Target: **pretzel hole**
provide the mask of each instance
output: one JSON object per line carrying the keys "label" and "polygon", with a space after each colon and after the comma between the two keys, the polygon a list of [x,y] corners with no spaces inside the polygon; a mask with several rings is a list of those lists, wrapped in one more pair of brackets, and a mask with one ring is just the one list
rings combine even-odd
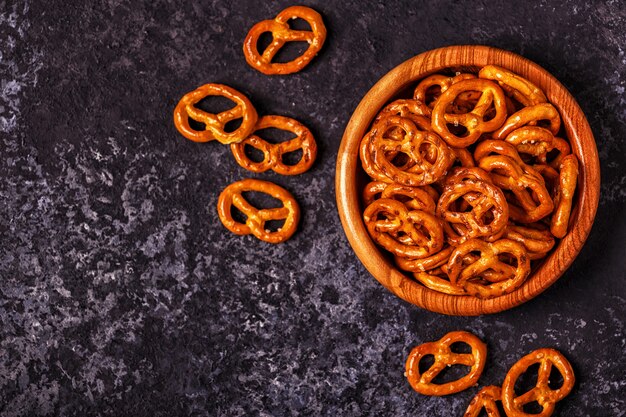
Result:
{"label": "pretzel hole", "polygon": [[271,143],[276,143],[285,142],[292,139],[296,138],[297,136],[296,134],[290,131],[272,127],[261,129],[256,131],[255,135]]}
{"label": "pretzel hole", "polygon": [[553,390],[557,390],[561,388],[564,384],[564,380],[563,376],[556,367],[553,366],[549,377],[548,387]]}
{"label": "pretzel hole", "polygon": [[190,117],[188,117],[188,121],[190,128],[196,131],[202,131],[206,130],[206,124],[203,123],[195,120]]}
{"label": "pretzel hole", "polygon": [[420,361],[418,365],[418,367],[420,374],[422,374],[432,367],[435,363],[435,359],[434,355],[430,354],[426,354],[428,355],[423,356]]}
{"label": "pretzel hole", "polygon": [[229,99],[225,97],[217,95],[212,95],[204,98],[198,102],[193,106],[208,113],[213,114],[218,114],[225,111],[232,109],[236,107],[236,103]]}
{"label": "pretzel hole", "polygon": [[458,137],[463,137],[469,134],[468,129],[464,126],[460,124],[456,125],[452,123],[447,123],[446,125],[449,131],[450,132],[454,135]]}
{"label": "pretzel hole", "polygon": [[444,384],[458,380],[462,378],[467,375],[471,371],[471,367],[464,365],[457,364],[448,366],[441,371],[431,382],[435,384]]}
{"label": "pretzel hole", "polygon": [[515,383],[514,389],[516,396],[522,395],[534,388],[537,384],[538,379],[538,375],[539,363],[535,363],[528,367],[525,372],[520,375]]}
{"label": "pretzel hole", "polygon": [[273,36],[272,32],[265,32],[261,34],[257,40],[257,51],[262,55],[265,50],[273,41]]}
{"label": "pretzel hole", "polygon": [[454,353],[469,354],[472,352],[472,348],[468,343],[461,341],[460,342],[456,342],[450,345],[450,350]]}
{"label": "pretzel hole", "polygon": [[246,215],[233,205],[231,205],[231,209],[230,212],[231,216],[236,222],[244,224],[246,223],[247,217]]}
{"label": "pretzel hole", "polygon": [[292,41],[284,44],[282,48],[280,48],[274,57],[272,62],[277,63],[287,63],[292,61],[303,55],[308,48],[309,47],[309,43],[305,41]]}
{"label": "pretzel hole", "polygon": [[281,200],[275,198],[268,194],[262,192],[252,191],[247,191],[242,193],[245,200],[253,206],[260,210],[260,209],[279,208],[284,206]]}
{"label": "pretzel hole", "polygon": [[424,94],[425,102],[425,104],[429,107],[434,107],[435,102],[439,97],[441,94],[441,88],[439,85],[435,84],[427,88]]}
{"label": "pretzel hole", "polygon": [[248,144],[244,144],[244,152],[247,158],[256,163],[260,163],[261,162],[265,159],[265,155],[264,152],[257,148]]}
{"label": "pretzel hole", "polygon": [[312,31],[312,29],[309,23],[304,19],[297,17],[293,17],[287,21],[287,23],[292,30],[305,31]]}
{"label": "pretzel hole", "polygon": [[302,149],[298,149],[296,150],[291,152],[287,152],[283,154],[282,155],[282,161],[285,165],[292,166],[298,164],[302,159],[303,155],[303,151]]}
{"label": "pretzel hole", "polygon": [[406,154],[402,152],[397,152],[390,161],[394,166],[399,167],[405,167],[411,162],[411,158]]}
{"label": "pretzel hole", "polygon": [[536,401],[532,401],[532,402],[527,403],[522,406],[524,413],[529,414],[539,414],[543,411],[543,407]]}
{"label": "pretzel hole", "polygon": [[283,226],[285,222],[285,219],[281,219],[277,220],[272,220],[265,222],[265,230],[271,232],[276,232],[280,230]]}
{"label": "pretzel hole", "polygon": [[224,131],[227,133],[231,133],[235,131],[242,125],[243,119],[244,118],[238,118],[227,122],[224,126]]}

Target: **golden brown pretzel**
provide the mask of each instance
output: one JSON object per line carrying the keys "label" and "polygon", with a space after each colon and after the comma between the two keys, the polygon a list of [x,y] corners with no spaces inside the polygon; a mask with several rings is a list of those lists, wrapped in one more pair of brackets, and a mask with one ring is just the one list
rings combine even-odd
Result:
{"label": "golden brown pretzel", "polygon": [[[420,210],[408,210],[404,204],[392,199],[379,199],[370,204],[364,211],[364,221],[370,235],[376,242],[394,255],[412,258],[423,258],[439,251],[443,246],[444,241],[441,221],[433,215]],[[402,235],[404,239],[397,237]]]}
{"label": "golden brown pretzel", "polygon": [[[296,230],[300,215],[300,209],[295,199],[288,191],[277,185],[267,181],[252,179],[244,179],[231,184],[224,189],[218,199],[218,215],[224,226],[235,234],[242,235],[252,234],[259,239],[271,243],[280,243],[290,238]],[[281,201],[284,205],[278,208],[258,209],[252,206],[241,194],[248,191],[255,191],[265,193]],[[265,223],[272,220],[284,220],[284,224],[275,233],[265,229]],[[245,224],[237,221],[232,217],[231,210],[233,206],[247,216]]]}
{"label": "golden brown pretzel", "polygon": [[447,246],[438,252],[430,256],[416,259],[398,256],[395,257],[398,267],[406,271],[413,272],[421,272],[430,271],[446,264],[453,249],[453,246]]}
{"label": "golden brown pretzel", "polygon": [[552,105],[548,103],[541,103],[535,105],[523,108],[512,115],[493,133],[493,138],[503,140],[513,131],[525,125],[536,125],[541,121],[548,121],[548,129],[555,136],[560,129],[561,120],[557,109]]}
{"label": "golden brown pretzel", "polygon": [[367,184],[363,192],[364,203],[366,207],[379,198],[388,198],[397,200],[401,202],[410,209],[415,210],[421,210],[429,213],[434,214],[436,205],[433,199],[429,193],[420,187],[410,187],[397,184],[392,184],[376,181]]}
{"label": "golden brown pretzel", "polygon": [[453,84],[460,81],[468,79],[475,79],[476,75],[465,73],[460,73],[454,76],[446,76],[438,74],[435,74],[428,77],[419,82],[414,91],[413,98],[426,106],[427,111],[426,115],[431,115],[431,110],[438,97],[444,92]]}
{"label": "golden brown pretzel", "polygon": [[[266,75],[289,74],[300,71],[312,60],[322,47],[326,38],[326,30],[321,15],[313,9],[302,6],[292,6],[283,10],[272,20],[261,21],[251,28],[244,41],[243,50],[245,58],[249,65]],[[302,55],[289,62],[283,63],[272,63],[272,59],[286,42],[306,42],[310,45]],[[311,31],[292,30],[289,26],[288,21],[295,18],[300,18],[306,21],[311,27]],[[268,32],[272,33],[272,43],[264,50],[262,54],[258,51],[257,44],[261,35]]]}
{"label": "golden brown pretzel", "polygon": [[573,201],[574,194],[576,189],[578,172],[578,162],[575,155],[571,154],[564,157],[560,165],[559,182],[556,193],[555,202],[555,209],[551,221],[550,229],[553,235],[558,238],[562,238],[566,235]]}
{"label": "golden brown pretzel", "polygon": [[[499,128],[506,119],[507,113],[504,94],[499,86],[491,81],[480,79],[469,79],[452,84],[438,99],[432,112],[432,127],[450,146],[459,148],[468,146],[476,142],[483,133],[491,132]],[[447,113],[448,106],[462,93],[468,91],[478,91],[482,93],[479,100],[471,111],[461,114]],[[448,124],[465,127],[467,131],[463,136],[459,136],[450,131]],[[485,115],[493,104],[495,115],[489,120],[485,120]]]}
{"label": "golden brown pretzel", "polygon": [[[410,186],[420,186],[433,183],[445,174],[449,161],[449,148],[436,134],[426,131],[420,131],[410,119],[397,116],[390,116],[381,120],[370,137],[368,151],[371,155],[362,161],[367,172],[374,170],[381,172],[386,178],[385,182],[393,182]],[[409,169],[403,170],[391,163],[387,156],[387,152],[401,152],[407,155],[413,164]],[[402,129],[403,134],[401,141],[385,136],[388,131]],[[427,153],[425,156],[422,152],[425,147],[433,151],[434,155]],[[364,164],[371,160],[375,166],[369,169]]]}
{"label": "golden brown pretzel", "polygon": [[[224,144],[236,143],[244,140],[253,130],[258,117],[254,107],[248,98],[238,91],[225,85],[217,84],[206,84],[183,96],[174,110],[174,123],[177,129],[184,137],[195,142],[207,142],[215,139]],[[217,114],[208,113],[194,106],[203,99],[210,96],[221,96],[229,99],[236,103],[235,107]],[[233,132],[225,132],[225,126],[228,122],[242,118],[242,124]],[[205,125],[204,130],[194,130],[189,123],[190,118]]]}
{"label": "golden brown pretzel", "polygon": [[512,220],[524,223],[532,223],[542,219],[552,212],[554,204],[548,191],[545,186],[545,182],[542,176],[529,166],[525,164],[521,165],[509,156],[499,155],[482,157],[479,162],[479,167],[490,173],[494,184],[502,189],[511,191],[515,196],[515,202],[509,201],[509,213]]}
{"label": "golden brown pretzel", "polygon": [[[288,117],[272,115],[267,115],[259,119],[255,127],[254,132],[268,128],[274,128],[294,133],[296,137],[288,141],[272,144],[253,134],[249,136],[241,142],[231,144],[231,150],[238,164],[249,171],[256,172],[264,172],[270,169],[275,172],[282,175],[295,175],[305,172],[312,166],[317,154],[317,147],[314,137],[308,128],[296,120]],[[296,165],[288,165],[283,162],[283,154],[302,149],[302,157]],[[261,162],[256,162],[249,159],[245,152],[245,145],[255,148],[263,153],[264,158]]]}
{"label": "golden brown pretzel", "polygon": [[554,135],[547,129],[537,126],[523,126],[513,131],[506,136],[505,141],[513,145],[519,153],[531,155],[536,157],[545,156],[548,152],[554,148]]}
{"label": "golden brown pretzel", "polygon": [[478,417],[481,411],[484,409],[488,417],[501,417],[496,403],[501,400],[501,388],[493,385],[482,388],[471,401],[463,417]]}
{"label": "golden brown pretzel", "polygon": [[496,140],[488,139],[480,142],[476,147],[474,153],[474,157],[477,163],[486,156],[499,155],[507,156],[511,158],[521,166],[527,165],[521,158],[515,147],[509,143],[501,140]]}
{"label": "golden brown pretzel", "polygon": [[[555,169],[558,169],[563,158],[571,153],[571,148],[567,141],[559,137],[554,137],[553,140],[552,148],[549,152],[539,155],[538,162],[545,164],[546,163]],[[550,158],[548,161],[548,156],[554,153],[555,149],[558,153]]]}
{"label": "golden brown pretzel", "polygon": [[542,258],[554,247],[555,243],[554,237],[548,229],[538,224],[531,227],[509,224],[507,227],[503,237],[520,243],[525,247],[528,252],[528,256],[530,260],[534,260]]}
{"label": "golden brown pretzel", "polygon": [[[409,118],[413,120],[416,124],[420,123],[415,120],[424,120],[427,122],[420,126],[422,130],[432,130],[429,119],[425,117],[430,115],[430,109],[421,102],[409,99],[398,99],[388,104],[380,111],[375,120],[376,121],[388,116],[393,115]],[[416,118],[416,116],[420,116],[420,118]]]}
{"label": "golden brown pretzel", "polygon": [[[412,388],[420,394],[432,396],[442,396],[460,392],[476,384],[485,366],[487,351],[486,345],[477,337],[469,332],[461,331],[454,331],[445,335],[438,341],[426,343],[415,347],[408,356],[406,363],[406,376]],[[433,379],[446,368],[453,365],[464,365],[472,368],[468,374],[457,380],[441,384],[433,384]],[[434,364],[422,374],[419,369],[419,362],[427,355],[434,355]],[[467,343],[471,348],[471,353],[456,353],[451,351],[451,345],[458,342]]]}
{"label": "golden brown pretzel", "polygon": [[[446,185],[442,194],[439,199],[436,212],[437,216],[445,220],[444,227],[448,224],[454,228],[453,232],[450,227],[445,227],[449,240],[454,244],[458,244],[469,238],[493,236],[503,230],[507,223],[509,214],[508,204],[502,191],[489,182],[471,179],[466,180]],[[458,211],[454,208],[454,204],[461,199],[472,207],[470,211]]]}
{"label": "golden brown pretzel", "polygon": [[[497,297],[512,292],[522,284],[530,273],[530,261],[525,247],[519,243],[505,238],[492,243],[488,243],[478,239],[470,239],[455,248],[451,254],[448,263],[448,273],[451,283],[465,289],[467,293],[483,299]],[[464,262],[465,256],[473,252],[479,252],[480,256],[477,260],[468,264]],[[505,254],[515,260],[516,266],[507,264],[500,259]],[[486,279],[489,283],[485,284],[476,281],[476,279]],[[496,274],[484,274],[488,271],[494,271]],[[497,282],[490,282],[495,278]]]}
{"label": "golden brown pretzel", "polygon": [[529,106],[547,102],[546,96],[538,87],[528,80],[520,76],[501,67],[493,65],[488,65],[479,70],[478,77],[495,81],[516,100],[525,106]]}
{"label": "golden brown pretzel", "polygon": [[438,292],[450,295],[467,295],[464,289],[456,286],[451,283],[443,268],[440,267],[433,270],[422,272],[415,272],[413,275],[415,279],[428,288]]}
{"label": "golden brown pretzel", "polygon": [[[568,360],[559,352],[553,349],[543,348],[534,351],[523,357],[510,368],[504,380],[502,387],[502,404],[508,417],[529,417],[533,416],[548,417],[552,415],[556,403],[568,395],[574,386],[575,378],[574,372]],[[523,374],[534,364],[539,364],[537,380],[536,385],[529,391],[519,396],[515,394],[515,384],[519,377]],[[549,380],[552,367],[556,367],[563,377],[563,383],[561,387],[554,390],[549,387]],[[538,414],[527,414],[523,409],[524,405],[535,401],[544,409]]]}

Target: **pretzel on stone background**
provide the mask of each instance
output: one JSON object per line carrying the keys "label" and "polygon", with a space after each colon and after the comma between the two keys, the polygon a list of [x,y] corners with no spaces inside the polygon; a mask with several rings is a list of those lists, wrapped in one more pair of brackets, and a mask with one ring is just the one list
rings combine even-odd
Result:
{"label": "pretzel on stone background", "polygon": [[419,210],[410,210],[401,202],[391,199],[379,199],[371,203],[364,211],[364,221],[370,235],[377,243],[395,255],[413,258],[423,258],[439,251],[443,246],[444,240],[441,220],[429,213]]}
{"label": "pretzel on stone background", "polygon": [[500,86],[516,100],[524,106],[528,106],[548,102],[545,94],[534,84],[528,80],[516,74],[501,67],[493,65],[488,65],[480,69],[478,76],[480,78],[497,81]]}
{"label": "pretzel on stone background", "polygon": [[[244,179],[231,184],[225,188],[219,196],[217,205],[219,218],[226,228],[238,235],[252,234],[259,239],[271,243],[279,243],[287,240],[295,233],[300,217],[300,209],[294,197],[285,189],[271,182],[254,179]],[[258,209],[251,205],[241,194],[248,191],[254,191],[264,193],[282,202],[283,206],[278,208]],[[265,223],[272,220],[284,220],[284,224],[275,232],[265,229]],[[247,216],[245,223],[241,223],[233,219],[231,212],[233,206]]]}
{"label": "pretzel on stone background", "polygon": [[[294,133],[296,137],[284,142],[273,144],[268,142],[253,133],[241,142],[231,144],[231,150],[238,164],[247,170],[259,173],[271,170],[282,175],[297,175],[310,169],[317,155],[317,147],[314,137],[308,128],[294,119],[288,117],[272,115],[267,115],[259,119],[253,132],[269,128],[274,128]],[[284,154],[302,149],[302,157],[296,165],[288,165],[283,162]],[[245,145],[255,148],[263,153],[264,159],[259,162],[252,161],[245,153]]]}
{"label": "pretzel on stone background", "polygon": [[[432,111],[432,125],[434,129],[448,145],[459,148],[468,146],[476,142],[481,135],[498,129],[506,119],[507,113],[505,98],[501,88],[492,81],[481,79],[468,79],[452,84],[438,99]],[[448,113],[448,106],[462,93],[469,91],[478,91],[482,93],[474,108],[470,111],[462,114]],[[457,126],[462,126],[468,131],[462,136],[458,136],[449,130],[448,123]],[[485,120],[485,115],[492,105],[495,109],[495,115],[489,120]]]}
{"label": "pretzel on stone background", "polygon": [[496,386],[490,385],[492,386],[487,386],[481,389],[470,402],[466,411],[463,417],[478,417],[481,411],[484,409],[486,413],[487,417],[501,417],[500,413],[496,404],[497,402],[501,401],[501,388]]}
{"label": "pretzel on stone background", "polygon": [[[243,141],[253,130],[258,118],[256,110],[248,98],[238,91],[228,86],[220,84],[206,84],[189,93],[185,94],[174,109],[174,122],[177,129],[184,137],[195,142],[206,142],[217,139],[220,143],[227,144]],[[231,100],[236,103],[235,107],[217,114],[208,113],[194,106],[208,96],[221,96]],[[225,132],[225,125],[229,122],[238,119],[242,119],[241,125],[232,132]],[[204,130],[197,130],[192,128],[189,123],[189,118],[205,125]]]}
{"label": "pretzel on stone background", "polygon": [[[477,337],[469,332],[461,331],[454,331],[445,335],[438,341],[426,343],[415,347],[410,353],[406,362],[406,376],[412,388],[420,394],[432,396],[442,396],[460,392],[476,384],[485,366],[487,351],[486,345]],[[433,379],[447,367],[454,365],[464,365],[471,368],[469,373],[460,379],[440,384],[432,383]],[[427,355],[434,355],[434,363],[429,369],[422,373],[419,369],[419,362]],[[458,342],[467,343],[471,348],[471,353],[456,353],[451,351],[451,345]]]}
{"label": "pretzel on stone background", "polygon": [[[504,380],[502,387],[502,403],[507,417],[528,417],[532,416],[545,417],[551,416],[554,410],[556,402],[560,401],[570,393],[574,385],[575,377],[572,367],[566,358],[559,352],[553,349],[543,348],[534,351],[523,357],[510,368]],[[515,383],[531,366],[539,363],[537,382],[531,390],[519,396],[515,393]],[[549,379],[553,367],[557,368],[563,379],[563,385],[557,389],[549,388]],[[543,408],[539,414],[529,414],[523,411],[523,406],[535,401]]]}
{"label": "pretzel on stone background", "polygon": [[[266,75],[287,74],[298,72],[308,65],[322,47],[326,38],[326,30],[321,15],[313,9],[302,6],[292,6],[283,10],[272,20],[261,21],[251,28],[244,41],[243,49],[245,58],[249,65]],[[300,56],[289,62],[283,63],[272,63],[272,60],[277,53],[287,42],[305,42],[309,44],[308,49]],[[294,30],[289,27],[288,20],[297,18],[304,19],[310,26],[312,30]],[[268,32],[272,33],[272,42],[261,54],[258,48],[258,41],[261,35]]]}
{"label": "pretzel on stone background", "polygon": [[[451,254],[447,265],[449,278],[451,283],[464,289],[468,293],[482,299],[493,298],[512,292],[520,286],[530,273],[530,261],[525,247],[520,243],[507,239],[503,239],[490,243],[477,239],[470,239],[455,248]],[[469,264],[465,264],[466,255],[474,252],[479,252],[481,256]],[[507,264],[499,258],[504,254],[515,260],[516,266]],[[495,277],[497,281],[484,284],[476,279],[491,281]],[[496,274],[487,274],[491,270]]]}
{"label": "pretzel on stone background", "polygon": [[553,235],[558,238],[562,238],[566,235],[571,211],[572,207],[574,194],[576,189],[578,172],[578,161],[574,155],[566,155],[560,165],[559,182],[556,193],[555,200],[555,209],[551,221],[550,229]]}
{"label": "pretzel on stone background", "polygon": [[[437,216],[443,219],[449,241],[458,244],[469,238],[493,236],[503,230],[507,223],[509,215],[508,204],[502,191],[492,184],[485,181],[469,179],[447,185],[439,199],[436,212]],[[457,211],[453,206],[460,201],[467,203],[471,206],[471,211]],[[486,215],[492,215],[492,219],[487,220]]]}

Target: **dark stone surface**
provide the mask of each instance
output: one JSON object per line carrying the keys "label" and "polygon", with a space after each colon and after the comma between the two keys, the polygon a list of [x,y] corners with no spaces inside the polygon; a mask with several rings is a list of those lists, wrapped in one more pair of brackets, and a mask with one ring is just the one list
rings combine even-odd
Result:
{"label": "dark stone surface", "polygon": [[[572,362],[579,379],[572,394],[558,406],[556,416],[626,416],[625,249],[626,25],[626,10],[622,2],[542,1],[521,6],[518,2],[306,1],[323,14],[330,35],[322,52],[302,74],[269,78],[246,66],[241,50],[243,38],[253,23],[273,16],[290,2],[83,1],[0,2],[0,412],[1,416],[90,415],[170,416],[187,415],[461,416],[476,387],[449,398],[429,398],[413,393],[402,374],[405,358],[412,347],[457,328],[473,331],[489,344],[489,360],[480,385],[500,383],[512,363],[535,348],[549,346],[561,349]],[[359,100],[376,80],[402,61],[431,48],[458,43],[484,43],[518,52],[547,68],[569,88],[587,114],[597,140],[602,166],[602,196],[596,223],[586,247],[566,275],[540,297],[507,313],[477,318],[444,317],[406,304],[382,288],[364,269],[351,250],[341,228],[334,201],[335,158],[344,127]],[[227,83],[249,95],[262,114],[283,114],[299,119],[313,130],[321,147],[318,161],[310,173],[291,178],[268,174],[252,176],[275,181],[293,192],[304,210],[299,232],[286,244],[272,245],[226,232],[214,211],[218,192],[229,183],[251,175],[236,165],[227,147],[186,141],[174,129],[170,116],[179,97],[207,81]]]}

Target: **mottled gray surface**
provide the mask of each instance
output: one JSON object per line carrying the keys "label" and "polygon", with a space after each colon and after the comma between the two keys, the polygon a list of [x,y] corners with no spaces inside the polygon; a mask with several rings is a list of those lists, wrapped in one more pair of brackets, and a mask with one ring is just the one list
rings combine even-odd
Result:
{"label": "mottled gray surface", "polygon": [[[578,381],[572,394],[556,408],[559,416],[626,416],[625,253],[626,12],[623,2],[544,1],[525,6],[504,2],[306,1],[322,13],[330,33],[324,50],[303,73],[285,77],[267,77],[246,66],[241,51],[242,38],[255,22],[275,15],[289,2],[207,2],[149,1],[13,2],[0,1],[0,416],[66,415],[71,416],[110,415],[155,416],[191,415],[460,416],[477,387],[448,398],[429,398],[413,393],[403,376],[403,364],[411,347],[457,328],[473,331],[489,344],[489,360],[480,385],[500,383],[508,367],[524,354],[545,345],[561,349],[574,365]],[[446,318],[406,304],[386,291],[366,272],[349,247],[340,225],[334,201],[334,163],[340,139],[350,114],[369,87],[388,70],[413,55],[435,47],[461,43],[482,43],[519,52],[551,71],[570,89],[588,116],[599,146],[603,178],[600,208],[591,237],[573,266],[557,284],[533,301],[511,311],[481,318]],[[271,245],[225,232],[214,211],[218,192],[229,183],[251,175],[236,165],[226,146],[186,142],[171,123],[172,110],[181,95],[206,82],[225,82],[249,95],[262,114],[274,113],[295,117],[313,129],[320,147],[319,159],[311,172],[290,179],[270,173],[256,176],[281,184],[293,192],[304,210],[299,232],[285,244]]]}

